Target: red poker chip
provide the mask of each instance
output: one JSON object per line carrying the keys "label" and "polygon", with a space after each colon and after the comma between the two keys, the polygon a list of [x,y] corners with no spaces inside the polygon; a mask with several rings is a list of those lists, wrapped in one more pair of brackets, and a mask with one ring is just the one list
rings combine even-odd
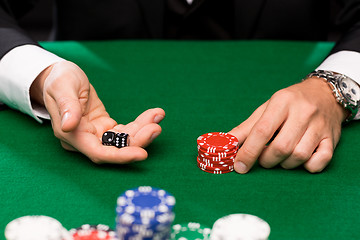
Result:
{"label": "red poker chip", "polygon": [[199,168],[204,169],[210,171],[220,170],[223,171],[227,171],[231,170],[232,171],[234,170],[234,166],[232,165],[224,165],[220,167],[212,167],[205,164],[202,164],[198,162],[197,165]]}
{"label": "red poker chip", "polygon": [[233,164],[235,159],[231,159],[219,160],[214,161],[214,160],[210,158],[206,158],[199,156],[198,155],[197,159],[199,162],[206,163],[210,163],[220,165],[229,164]]}
{"label": "red poker chip", "polygon": [[90,225],[86,224],[76,229],[71,229],[70,232],[72,236],[72,240],[116,240],[116,235],[114,231],[112,230],[106,225],[98,224],[100,225]]}
{"label": "red poker chip", "polygon": [[206,152],[214,153],[218,152],[231,151],[236,148],[237,148],[239,143],[237,138],[234,136],[228,133],[220,132],[214,132],[210,133],[207,133],[202,135],[197,138],[197,144],[199,148],[204,150]]}
{"label": "red poker chip", "polygon": [[196,157],[203,162],[207,162],[217,164],[227,164],[235,161],[235,158],[229,159],[216,159],[203,157],[199,155]]}
{"label": "red poker chip", "polygon": [[235,158],[238,151],[238,149],[233,150],[235,151],[227,152],[222,152],[212,153],[204,152],[204,151],[200,149],[198,152],[199,156],[204,157],[202,158],[214,159],[214,161],[219,161],[227,159],[233,159]]}
{"label": "red poker chip", "polygon": [[209,170],[201,168],[200,168],[201,170],[208,173],[217,174],[223,174],[233,172],[233,170]]}
{"label": "red poker chip", "polygon": [[198,166],[205,168],[211,168],[210,170],[217,168],[223,170],[231,169],[233,166],[233,164],[230,165],[226,164],[221,165],[217,164],[208,163],[198,162]]}
{"label": "red poker chip", "polygon": [[212,161],[208,159],[198,157],[197,160],[198,163],[207,164],[205,165],[217,167],[218,166],[228,165],[232,165],[234,164],[234,160],[220,161]]}
{"label": "red poker chip", "polygon": [[236,154],[237,150],[238,152],[238,147],[232,148],[234,149],[229,149],[222,151],[218,151],[214,152],[208,151],[209,150],[202,147],[199,144],[197,147],[198,151],[205,153],[212,154],[210,155],[216,156],[220,156],[218,155],[222,156],[224,154],[230,155],[232,154]]}

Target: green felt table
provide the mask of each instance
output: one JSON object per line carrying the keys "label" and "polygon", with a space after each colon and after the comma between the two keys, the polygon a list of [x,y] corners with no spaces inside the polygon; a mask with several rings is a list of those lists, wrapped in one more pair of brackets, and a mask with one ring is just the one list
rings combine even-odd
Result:
{"label": "green felt table", "polygon": [[354,122],[343,128],[342,137],[330,165],[320,174],[310,174],[302,168],[293,170],[265,169],[257,165],[247,174],[241,175],[234,172],[221,175],[215,175],[201,171],[196,164],[197,149],[196,139],[200,134],[216,131],[228,131],[242,122],[277,90],[295,83],[316,67],[328,53],[334,43],[254,41],[207,42],[149,41],[110,41],[106,42],[42,42],[45,48],[69,60],[76,62],[87,74],[111,116],[120,123],[129,123],[147,108],[162,107],[166,112],[166,117],[161,124],[164,132],[147,148],[149,156],[146,161],[125,165],[95,165],[81,154],[65,151],[54,136],[49,123],[40,124],[31,118],[10,109],[0,111],[0,229],[4,229],[8,222],[23,215],[46,215],[56,218],[68,229],[87,223],[114,225],[116,199],[124,190],[143,185],[147,185],[165,189],[176,197],[175,223],[198,222],[211,227],[218,218],[234,213],[246,213],[256,215],[267,221],[271,227],[270,239],[359,239],[360,193],[360,125]]}

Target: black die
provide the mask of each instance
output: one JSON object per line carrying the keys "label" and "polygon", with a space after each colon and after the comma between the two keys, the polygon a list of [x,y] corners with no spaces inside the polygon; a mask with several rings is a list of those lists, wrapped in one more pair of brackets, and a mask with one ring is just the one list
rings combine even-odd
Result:
{"label": "black die", "polygon": [[119,148],[125,147],[129,145],[129,135],[125,133],[116,133],[115,140],[115,146]]}
{"label": "black die", "polygon": [[116,134],[114,132],[108,131],[104,133],[102,137],[102,144],[105,145],[111,146],[115,146],[115,140]]}

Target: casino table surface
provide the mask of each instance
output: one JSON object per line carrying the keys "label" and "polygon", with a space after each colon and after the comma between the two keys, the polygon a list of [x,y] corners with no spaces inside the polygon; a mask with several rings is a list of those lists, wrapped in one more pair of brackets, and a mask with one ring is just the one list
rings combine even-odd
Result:
{"label": "casino table surface", "polygon": [[344,126],[341,139],[330,164],[321,174],[311,174],[302,168],[287,171],[281,168],[265,169],[256,164],[248,174],[241,175],[234,172],[221,175],[215,175],[201,171],[196,165],[197,147],[196,139],[199,135],[209,132],[228,131],[242,122],[277,90],[298,82],[324,59],[334,44],[329,42],[244,41],[107,41],[103,42],[43,42],[42,46],[64,58],[75,62],[85,71],[111,116],[120,123],[129,123],[147,108],[160,107],[166,111],[166,117],[161,124],[163,132],[147,149],[149,156],[147,160],[126,165],[96,165],[81,154],[65,151],[54,136],[49,122],[42,124],[16,111],[8,109],[0,111],[0,180],[1,184],[0,217],[0,229],[5,229],[6,224],[15,218],[26,215],[46,215],[57,219],[68,229],[78,227],[84,224],[106,224],[114,228],[116,197],[129,188],[145,185],[164,189],[174,195],[177,202],[175,208],[176,217],[174,223],[198,222],[210,227],[218,218],[235,213],[246,213],[256,215],[268,222],[271,227],[270,240],[301,239],[360,239],[360,211],[360,147],[360,125],[355,122]]}

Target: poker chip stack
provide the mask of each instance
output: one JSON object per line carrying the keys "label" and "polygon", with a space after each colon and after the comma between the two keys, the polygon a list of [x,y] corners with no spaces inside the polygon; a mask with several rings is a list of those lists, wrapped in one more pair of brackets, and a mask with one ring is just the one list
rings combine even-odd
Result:
{"label": "poker chip stack", "polygon": [[209,240],[210,238],[211,229],[199,223],[191,222],[184,224],[176,224],[172,226],[171,240]]}
{"label": "poker chip stack", "polygon": [[232,172],[234,169],[234,161],[238,148],[239,143],[236,137],[228,133],[220,132],[214,132],[210,133],[204,134],[197,138],[197,145],[198,151],[197,164],[200,169],[206,172],[217,174],[222,174]]}
{"label": "poker chip stack", "polygon": [[175,198],[170,194],[164,190],[155,188],[148,186],[140,186],[140,187],[128,190],[118,197],[116,211],[116,232],[119,240],[148,240],[152,239],[157,240],[170,239],[171,226],[175,216],[173,209],[175,205]]}
{"label": "poker chip stack", "polygon": [[72,229],[68,232],[72,235],[72,240],[117,240],[115,231],[111,230],[109,226],[101,224],[95,225],[94,225],[85,224],[80,227],[75,229]]}
{"label": "poker chip stack", "polygon": [[39,215],[28,215],[30,216],[25,216],[15,219],[8,223],[5,229],[5,238],[8,240],[72,240],[70,233],[65,229],[59,221],[53,218],[47,216]]}
{"label": "poker chip stack", "polygon": [[222,239],[231,240],[245,239],[248,240],[268,240],[270,233],[270,227],[268,223],[262,219],[256,216],[248,214],[242,214],[231,214],[221,218],[215,221],[213,225],[210,237],[210,240],[224,240]]}

